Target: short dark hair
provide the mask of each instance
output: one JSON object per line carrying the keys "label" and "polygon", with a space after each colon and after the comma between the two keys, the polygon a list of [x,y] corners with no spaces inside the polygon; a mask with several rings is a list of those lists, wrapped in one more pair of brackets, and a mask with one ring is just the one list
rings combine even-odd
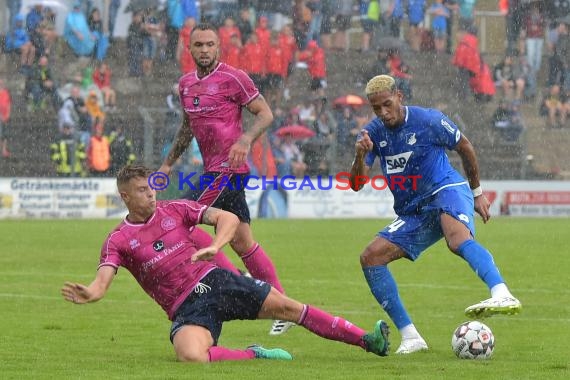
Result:
{"label": "short dark hair", "polygon": [[203,31],[211,30],[212,31],[217,35],[218,33],[217,28],[213,25],[209,23],[205,22],[201,22],[194,27],[191,32],[191,35],[196,31],[198,30]]}
{"label": "short dark hair", "polygon": [[137,164],[130,164],[132,165],[127,165],[121,168],[117,174],[117,187],[119,188],[123,185],[128,183],[131,179],[140,177],[145,178],[149,177],[149,175],[153,173],[153,170],[143,165]]}

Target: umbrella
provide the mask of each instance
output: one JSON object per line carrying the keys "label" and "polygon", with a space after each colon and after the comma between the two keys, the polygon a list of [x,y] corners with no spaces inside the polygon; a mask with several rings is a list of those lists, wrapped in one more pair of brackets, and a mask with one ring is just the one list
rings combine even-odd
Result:
{"label": "umbrella", "polygon": [[129,4],[125,7],[124,13],[132,12],[134,13],[138,11],[155,8],[159,6],[159,1],[157,0],[130,0]]}
{"label": "umbrella", "polygon": [[298,139],[299,140],[303,139],[310,138],[316,135],[315,131],[305,126],[301,125],[288,125],[290,126],[285,126],[278,129],[274,134],[278,137],[282,138],[288,136],[294,139]]}
{"label": "umbrella", "polygon": [[366,102],[361,96],[349,94],[335,99],[333,103],[336,106],[361,106],[367,103]]}

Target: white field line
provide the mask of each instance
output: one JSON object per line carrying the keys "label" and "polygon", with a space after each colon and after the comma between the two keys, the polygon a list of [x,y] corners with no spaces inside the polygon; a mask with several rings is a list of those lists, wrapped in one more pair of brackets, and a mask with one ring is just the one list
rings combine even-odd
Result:
{"label": "white field line", "polygon": [[[473,290],[474,286],[478,284],[477,280],[473,279],[473,285],[467,285],[463,286],[459,285],[451,285],[427,283],[403,283],[397,282],[399,288],[415,288],[438,289],[461,290]],[[557,289],[539,288],[510,288],[515,293],[535,293],[558,294],[570,294],[570,289],[556,288]],[[307,279],[300,281],[295,281],[296,283],[300,282],[307,283],[311,285],[327,285],[338,284],[355,286],[359,286],[365,284],[365,280],[359,281],[337,281],[318,279]],[[484,286],[481,282],[482,290]]]}
{"label": "white field line", "polygon": [[[493,317],[493,321],[499,319],[504,320],[508,319],[514,321],[522,320],[523,321],[548,322],[559,323],[570,323],[570,318],[542,318],[527,317],[519,315],[515,316],[497,316]],[[62,297],[48,296],[24,294],[0,293],[0,298],[13,298],[28,299],[51,300],[63,301]],[[382,312],[379,306],[377,311],[369,310],[351,310],[335,309],[334,314],[343,315],[380,315]],[[136,304],[151,303],[151,300],[117,300],[107,299],[103,302],[118,302],[128,304]],[[440,313],[436,314],[430,314],[430,318],[443,319],[447,320],[451,317],[450,314],[443,314]]]}
{"label": "white field line", "polygon": [[[74,279],[91,279],[95,276],[96,270],[91,274],[76,274],[52,272],[48,273],[34,272],[0,271],[0,282],[3,276],[34,277],[50,277],[63,278],[64,280],[75,281]],[[484,287],[476,278],[472,280],[473,285],[451,285],[427,283],[412,283],[398,282],[398,288],[440,289],[468,291],[473,290],[474,285],[479,284]],[[360,286],[365,284],[365,280],[341,281],[337,281],[325,279],[305,279],[301,280],[295,280],[295,284],[304,283],[311,285],[334,285],[338,284],[354,286]],[[534,288],[510,288],[515,293],[531,293],[554,294],[570,294],[570,288],[560,288],[552,289],[540,287]],[[121,271],[128,277],[131,275],[126,270]]]}
{"label": "white field line", "polygon": [[[522,321],[549,322],[560,323],[558,322],[566,323],[570,323],[570,318],[565,318],[525,317],[524,314],[524,308],[522,314],[524,315],[506,316],[502,316],[498,315],[492,317],[492,320],[510,320],[511,322]],[[336,309],[334,314],[343,315],[376,315],[380,316],[381,314],[385,315],[383,311],[380,311],[380,305],[377,312],[367,310],[369,311],[361,310],[357,311],[353,310],[348,310]],[[432,314],[430,312],[430,318],[440,319],[443,320],[447,320],[454,316],[450,314],[440,314],[442,313]],[[488,319],[483,320],[488,322]]]}

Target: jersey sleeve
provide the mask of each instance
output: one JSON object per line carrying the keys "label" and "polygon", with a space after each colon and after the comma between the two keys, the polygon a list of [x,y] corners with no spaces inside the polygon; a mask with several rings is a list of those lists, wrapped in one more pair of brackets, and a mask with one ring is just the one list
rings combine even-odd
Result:
{"label": "jersey sleeve", "polygon": [[235,101],[239,104],[243,106],[247,105],[259,95],[259,91],[255,85],[253,81],[244,71],[240,70],[235,70],[233,73],[236,82],[237,90]]}
{"label": "jersey sleeve", "polygon": [[122,257],[120,253],[120,244],[118,241],[118,231],[114,231],[116,232],[111,233],[102,245],[100,258],[99,262],[98,269],[104,266],[111,266],[117,269],[119,267],[122,265]]}
{"label": "jersey sleeve", "polygon": [[434,135],[433,137],[436,144],[443,146],[450,150],[456,149],[455,148],[461,138],[461,133],[456,125],[445,115],[440,112],[438,112],[433,115],[431,119],[432,129]]}
{"label": "jersey sleeve", "polygon": [[208,207],[207,205],[203,205],[197,202],[189,200],[178,200],[169,203],[169,206],[174,207],[182,216],[185,226],[191,227],[201,223],[202,219],[204,213]]}

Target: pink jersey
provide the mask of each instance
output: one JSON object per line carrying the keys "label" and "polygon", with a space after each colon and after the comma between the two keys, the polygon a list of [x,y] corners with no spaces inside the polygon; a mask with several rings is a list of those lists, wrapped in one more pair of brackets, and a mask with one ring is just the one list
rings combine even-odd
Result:
{"label": "pink jersey", "polygon": [[228,160],[230,148],[239,138],[242,134],[242,108],[258,96],[259,92],[251,79],[245,72],[223,63],[219,63],[215,69],[208,75],[199,79],[195,70],[181,77],[179,83],[180,98],[182,106],[190,122],[190,127],[197,141],[204,160],[204,167],[206,172],[239,173],[246,173],[250,170],[246,163],[234,170],[229,168]]}
{"label": "pink jersey", "polygon": [[207,261],[190,262],[192,254],[198,250],[195,241],[191,236],[191,232],[201,220],[203,214],[207,207],[196,202],[184,200],[158,201],[155,212],[147,222],[139,224],[130,223],[126,219],[111,232],[102,247],[99,267],[104,266],[111,266],[116,268],[122,266],[129,270],[147,294],[160,305],[172,320],[173,314],[199,281],[216,266]]}

